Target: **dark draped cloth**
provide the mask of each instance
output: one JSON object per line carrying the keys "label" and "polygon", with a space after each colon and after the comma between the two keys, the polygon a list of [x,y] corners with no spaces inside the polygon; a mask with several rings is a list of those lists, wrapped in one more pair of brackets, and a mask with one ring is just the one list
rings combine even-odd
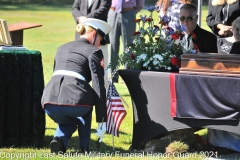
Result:
{"label": "dark draped cloth", "polygon": [[27,146],[42,147],[45,133],[45,113],[41,106],[41,98],[44,86],[43,72],[41,52],[33,50],[1,50],[0,53],[0,147],[21,146]]}
{"label": "dark draped cloth", "polygon": [[206,76],[202,75],[200,76],[196,75],[178,74],[170,74],[170,86],[171,94],[170,98],[171,114],[172,117],[185,118],[204,119],[227,120],[239,120],[240,116],[240,78],[236,77],[212,76]]}
{"label": "dark draped cloth", "polygon": [[[133,113],[132,149],[144,149],[145,144],[150,140],[157,136],[165,134],[171,131],[189,128],[208,128],[221,130],[230,132],[240,134],[240,126],[238,115],[239,99],[239,82],[240,78],[232,77],[222,77],[214,76],[196,75],[178,74],[163,72],[159,72],[135,70],[119,70],[118,72],[124,81],[128,89],[131,96]],[[208,103],[213,99],[215,102]],[[233,93],[229,95],[231,89]],[[185,117],[193,117],[191,118],[183,118]],[[214,117],[218,117],[218,119],[214,119]],[[226,109],[228,112],[224,113]],[[206,91],[205,88],[209,88]],[[170,111],[172,111],[172,117]],[[237,120],[231,120],[235,118]]]}

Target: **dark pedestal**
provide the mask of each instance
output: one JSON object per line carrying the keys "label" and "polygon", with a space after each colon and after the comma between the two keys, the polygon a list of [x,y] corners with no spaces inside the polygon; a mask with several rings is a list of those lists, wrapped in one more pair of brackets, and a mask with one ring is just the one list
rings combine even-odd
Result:
{"label": "dark pedestal", "polygon": [[45,133],[45,113],[41,106],[41,98],[44,86],[43,70],[42,65],[42,59],[40,51],[30,51],[26,50],[22,51],[14,50],[1,50],[0,53],[0,147],[9,147],[14,146],[18,147],[27,146],[42,147]]}

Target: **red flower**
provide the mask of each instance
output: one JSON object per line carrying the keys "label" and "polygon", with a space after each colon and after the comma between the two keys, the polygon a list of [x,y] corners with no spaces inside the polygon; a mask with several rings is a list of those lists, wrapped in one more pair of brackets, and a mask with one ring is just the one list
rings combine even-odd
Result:
{"label": "red flower", "polygon": [[171,35],[174,40],[180,39],[179,38],[179,36],[175,33]]}
{"label": "red flower", "polygon": [[136,18],[135,23],[139,23],[141,20],[142,19],[137,19]]}
{"label": "red flower", "polygon": [[166,29],[170,31],[171,27],[167,27]]}
{"label": "red flower", "polygon": [[130,59],[133,59],[131,60],[135,59],[133,52],[131,55],[130,53]]}
{"label": "red flower", "polygon": [[194,45],[194,49],[196,50],[197,53],[199,51],[198,47],[195,43]]}
{"label": "red flower", "polygon": [[159,24],[163,24],[161,25],[165,26],[168,24],[166,22],[159,21]]}
{"label": "red flower", "polygon": [[185,35],[183,33],[179,32],[177,33],[179,37],[183,37]]}
{"label": "red flower", "polygon": [[150,22],[154,20],[151,18],[146,18],[146,22]]}
{"label": "red flower", "polygon": [[196,36],[194,32],[191,33],[193,39],[196,39]]}
{"label": "red flower", "polygon": [[142,34],[139,32],[135,32],[134,31],[133,36],[139,35],[137,34]]}
{"label": "red flower", "polygon": [[177,57],[173,57],[172,59],[171,57],[171,64],[175,66],[177,66],[179,64],[178,59]]}

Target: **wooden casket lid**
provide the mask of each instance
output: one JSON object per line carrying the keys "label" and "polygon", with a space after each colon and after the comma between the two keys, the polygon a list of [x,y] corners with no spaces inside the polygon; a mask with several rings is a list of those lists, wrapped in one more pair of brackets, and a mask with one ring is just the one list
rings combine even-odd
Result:
{"label": "wooden casket lid", "polygon": [[202,74],[210,75],[231,76],[235,76],[240,77],[240,55],[238,54],[227,54],[207,53],[199,53],[197,54],[184,54],[182,55],[181,64],[181,68],[179,69],[179,73],[188,74]]}

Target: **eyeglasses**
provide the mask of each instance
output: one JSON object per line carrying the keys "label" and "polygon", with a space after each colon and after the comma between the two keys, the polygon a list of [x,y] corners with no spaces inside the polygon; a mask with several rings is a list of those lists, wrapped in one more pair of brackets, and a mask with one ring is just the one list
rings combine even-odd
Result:
{"label": "eyeglasses", "polygon": [[190,16],[186,17],[182,16],[180,18],[181,21],[185,21],[185,18],[187,21],[191,21],[197,16]]}

